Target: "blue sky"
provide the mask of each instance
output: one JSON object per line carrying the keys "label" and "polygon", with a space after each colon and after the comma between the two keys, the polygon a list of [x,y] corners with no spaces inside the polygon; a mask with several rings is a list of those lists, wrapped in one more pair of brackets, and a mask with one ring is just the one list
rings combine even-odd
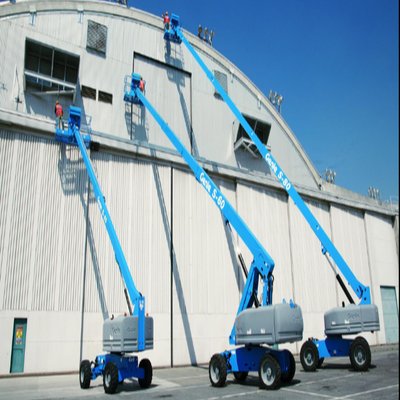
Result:
{"label": "blue sky", "polygon": [[245,2],[226,0],[179,1],[145,0],[129,0],[130,6],[161,16],[165,10],[179,15],[183,28],[196,34],[198,24],[215,30],[214,47],[237,66],[267,96],[271,88],[284,96],[281,113],[321,175],[327,167],[336,170],[336,183],[356,192],[367,195],[369,185],[380,189],[381,198],[385,200],[392,196],[398,197],[399,163],[398,155],[399,119],[399,99],[398,84],[399,68],[399,35],[398,0],[249,0]]}

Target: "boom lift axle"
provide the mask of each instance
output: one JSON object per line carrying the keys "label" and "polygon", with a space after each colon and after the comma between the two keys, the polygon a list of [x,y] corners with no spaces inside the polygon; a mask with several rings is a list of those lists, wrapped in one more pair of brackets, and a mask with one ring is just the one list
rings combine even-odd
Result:
{"label": "boom lift axle", "polygon": [[[343,335],[355,334],[366,331],[378,331],[380,327],[378,309],[371,301],[370,288],[359,282],[339,252],[300,196],[273,156],[263,144],[219,82],[184,35],[179,22],[179,16],[172,14],[172,23],[169,31],[164,31],[164,39],[172,41],[178,44],[183,42],[196,61],[245,130],[250,139],[254,142],[259,152],[310,226],[313,231],[320,241],[322,246],[322,252],[327,259],[334,272],[336,277],[350,304],[328,310],[325,314],[325,333],[327,338],[323,340],[311,338],[302,345],[300,357],[303,368],[307,371],[314,371],[322,362],[325,357],[349,356],[354,370],[363,371],[369,368],[371,357],[369,345],[364,338],[358,336],[355,340],[349,339],[343,339]],[[360,304],[355,304],[341,277],[334,266],[333,261],[360,300]]]}
{"label": "boom lift axle", "polygon": [[57,128],[55,133],[56,141],[79,147],[93,188],[100,213],[108,234],[115,254],[115,258],[126,287],[125,294],[128,299],[127,292],[132,304],[128,302],[129,315],[107,318],[103,324],[103,349],[109,353],[96,356],[94,363],[84,359],[80,365],[80,385],[83,390],[89,388],[91,381],[102,375],[105,392],[111,394],[115,392],[118,384],[127,378],[137,378],[141,387],[146,388],[150,386],[152,379],[152,365],[148,359],[142,359],[138,365],[138,357],[128,353],[139,352],[153,348],[153,319],[145,315],[145,298],[136,288],[114,227],[102,192],[86,148],[90,148],[91,140],[89,135],[82,136],[80,131],[81,119],[81,109],[71,105],[67,131]]}
{"label": "boom lift axle", "polygon": [[[229,340],[231,345],[241,345],[243,346],[216,354],[211,359],[209,369],[210,380],[213,386],[223,386],[226,380],[227,373],[233,373],[237,380],[241,381],[245,379],[249,371],[259,371],[260,386],[267,389],[277,388],[281,382],[291,382],[295,373],[295,364],[293,356],[288,350],[276,350],[265,346],[302,340],[303,328],[303,321],[300,307],[292,302],[272,305],[274,262],[270,256],[210,177],[189,152],[171,129],[139,89],[140,75],[132,73],[130,89],[124,93],[124,100],[131,103],[145,106],[150,112],[161,128],[193,172],[197,180],[207,192],[224,217],[235,230],[250,250],[254,258],[249,271],[234,325],[231,332]],[[260,305],[257,298],[259,279],[263,280],[263,289],[261,306],[254,309],[253,305]]]}

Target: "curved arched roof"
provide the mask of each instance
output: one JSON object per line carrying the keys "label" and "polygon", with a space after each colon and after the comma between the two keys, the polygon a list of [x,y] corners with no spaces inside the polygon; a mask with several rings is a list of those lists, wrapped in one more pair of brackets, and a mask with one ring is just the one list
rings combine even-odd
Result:
{"label": "curved arched roof", "polygon": [[[68,11],[87,12],[99,14],[104,14],[136,21],[140,23],[144,23],[157,29],[162,30],[163,26],[161,18],[140,10],[109,2],[99,1],[88,1],[68,0],[70,1],[56,0],[51,2],[42,0],[32,0],[28,1],[20,1],[16,3],[0,9],[0,17],[13,17],[28,13],[63,12]],[[196,36],[185,30],[185,34],[194,47],[204,53],[215,62],[230,71],[234,71],[235,78],[242,83],[263,106],[267,109],[271,116],[280,127],[292,144],[301,159],[303,160],[315,182],[316,186],[320,185],[321,180],[317,171],[296,137],[282,117],[271,104],[266,97],[247,76],[232,63],[214,48],[207,45]]]}

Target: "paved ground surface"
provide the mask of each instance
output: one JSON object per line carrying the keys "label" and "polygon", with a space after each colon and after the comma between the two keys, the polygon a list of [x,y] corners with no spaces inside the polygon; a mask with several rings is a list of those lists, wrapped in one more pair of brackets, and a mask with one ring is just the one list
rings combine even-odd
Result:
{"label": "paved ground surface", "polygon": [[222,388],[214,388],[210,386],[208,375],[208,366],[194,367],[185,367],[169,369],[158,369],[154,370],[153,382],[150,388],[145,390],[140,389],[136,381],[127,381],[118,387],[117,393],[111,396],[105,394],[100,377],[86,390],[80,389],[78,375],[66,375],[4,378],[0,379],[0,400],[55,399],[104,399],[117,398],[139,400],[160,399],[197,400],[250,399],[284,399],[303,400],[307,399],[346,400],[399,399],[399,357],[398,346],[372,349],[372,368],[366,373],[356,373],[351,369],[349,360],[344,358],[331,359],[324,364],[322,368],[313,373],[305,373],[296,357],[296,374],[291,384],[282,387],[276,391],[259,390],[257,374],[250,374],[245,384],[236,384],[233,377],[229,374],[226,386]]}

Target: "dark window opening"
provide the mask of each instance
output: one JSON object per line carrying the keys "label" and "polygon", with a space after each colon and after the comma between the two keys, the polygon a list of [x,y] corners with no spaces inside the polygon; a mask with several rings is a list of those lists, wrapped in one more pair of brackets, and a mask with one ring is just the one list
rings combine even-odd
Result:
{"label": "dark window opening", "polygon": [[87,40],[87,49],[96,53],[104,56],[106,55],[107,41],[107,26],[97,23],[91,20],[88,21]]}
{"label": "dark window opening", "polygon": [[81,90],[81,96],[84,97],[91,99],[96,100],[96,89],[86,86],[82,85]]}
{"label": "dark window opening", "polygon": [[[250,153],[257,158],[262,157],[258,150],[256,146],[249,136],[241,124],[239,126],[234,147],[235,149],[242,148]],[[263,144],[270,150],[268,143],[271,128],[270,124],[256,119],[248,116],[244,116],[244,117],[252,129]]]}
{"label": "dark window opening", "polygon": [[24,70],[26,84],[28,88],[33,88],[41,92],[52,91],[75,91],[76,85],[78,79],[79,63],[79,56],[72,55],[62,51],[34,41],[27,39],[25,49],[25,72]]}
{"label": "dark window opening", "polygon": [[112,104],[113,97],[112,94],[107,93],[102,91],[99,91],[99,95],[98,100],[107,103]]}
{"label": "dark window opening", "polygon": [[[216,79],[222,87],[227,94],[228,92],[227,76],[225,73],[218,71],[214,70],[214,75]],[[217,90],[215,90],[214,95],[217,98],[222,99],[221,95],[219,94]]]}

